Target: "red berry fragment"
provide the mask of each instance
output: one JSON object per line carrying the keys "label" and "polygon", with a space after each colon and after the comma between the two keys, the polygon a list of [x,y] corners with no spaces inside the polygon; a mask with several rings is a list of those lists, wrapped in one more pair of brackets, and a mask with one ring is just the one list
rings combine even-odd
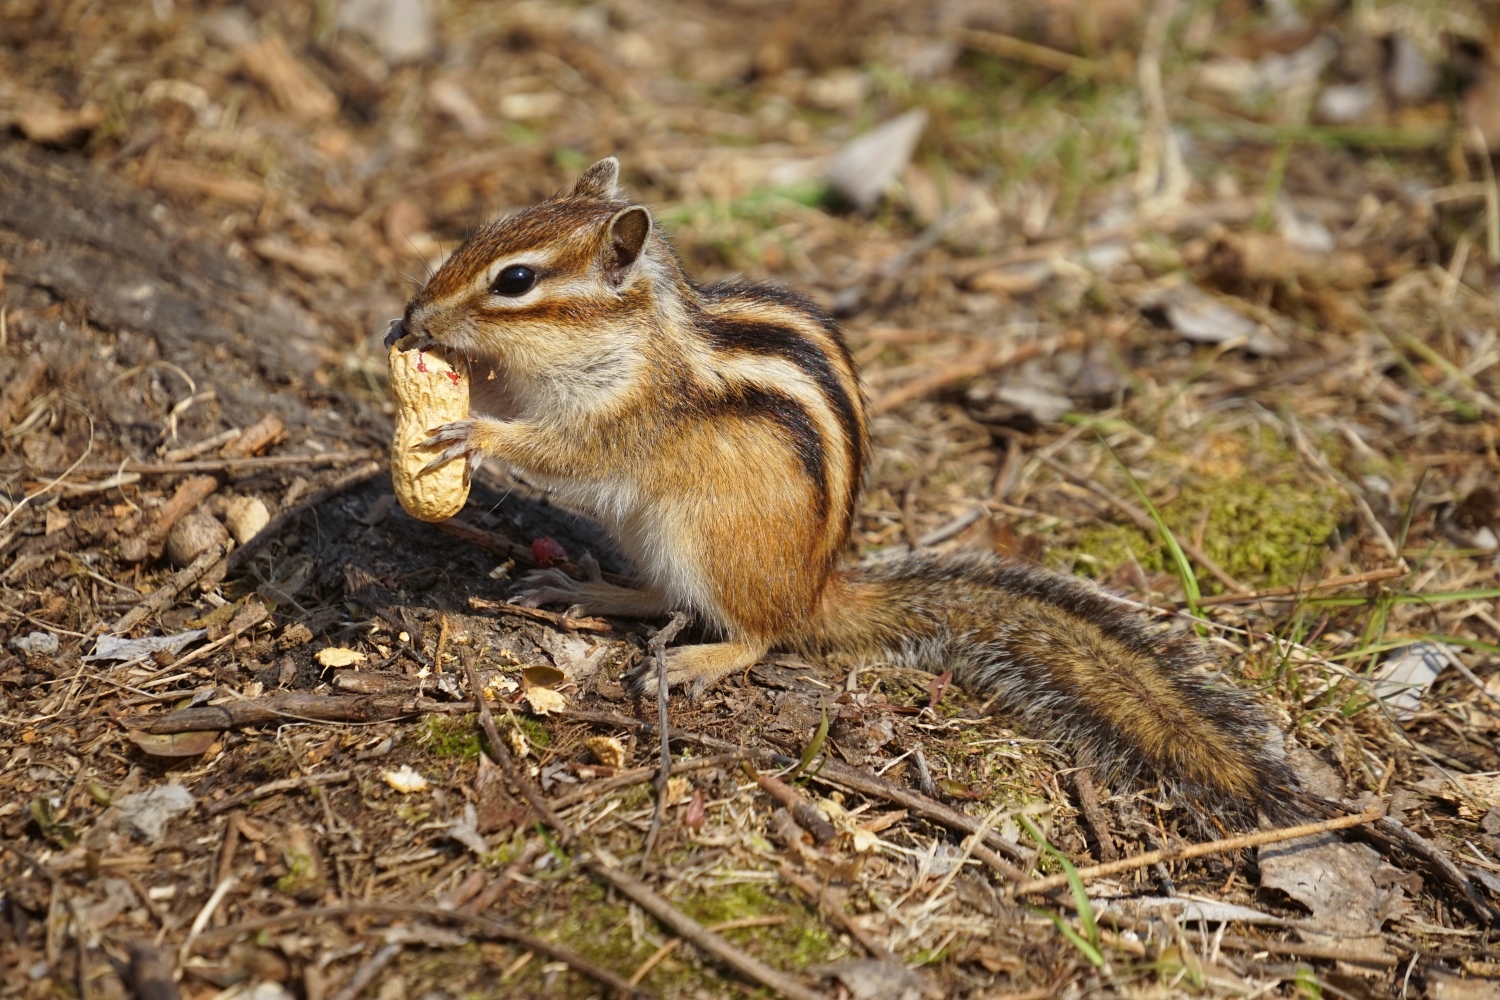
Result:
{"label": "red berry fragment", "polygon": [[557,561],[567,560],[568,556],[566,551],[559,543],[549,536],[540,536],[531,542],[532,555],[537,565],[543,568],[551,568]]}

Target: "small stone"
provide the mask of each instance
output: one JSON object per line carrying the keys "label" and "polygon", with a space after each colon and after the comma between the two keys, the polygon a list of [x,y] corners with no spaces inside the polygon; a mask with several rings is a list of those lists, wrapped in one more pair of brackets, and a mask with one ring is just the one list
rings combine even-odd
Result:
{"label": "small stone", "polygon": [[230,536],[222,524],[200,508],[186,515],[175,524],[169,533],[166,542],[166,553],[170,562],[180,568],[189,565],[212,546],[225,544]]}
{"label": "small stone", "polygon": [[230,534],[238,544],[243,545],[260,532],[270,521],[270,514],[264,502],[256,497],[240,496],[229,499],[225,505],[224,522]]}
{"label": "small stone", "polygon": [[1319,94],[1316,104],[1315,115],[1318,120],[1331,124],[1350,124],[1366,120],[1378,110],[1380,95],[1374,87],[1366,83],[1340,84],[1328,86]]}

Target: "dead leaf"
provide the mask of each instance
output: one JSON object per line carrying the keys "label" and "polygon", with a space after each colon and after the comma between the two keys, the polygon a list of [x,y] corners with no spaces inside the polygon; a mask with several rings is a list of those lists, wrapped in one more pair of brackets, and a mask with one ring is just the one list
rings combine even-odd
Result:
{"label": "dead leaf", "polygon": [[829,184],[837,194],[859,209],[866,211],[873,209],[887,190],[908,164],[927,123],[928,116],[925,110],[917,109],[891,119],[845,144],[828,165],[826,176]]}
{"label": "dead leaf", "polygon": [[[602,667],[611,647],[609,643],[591,644],[579,635],[548,630],[540,636],[538,643],[552,658],[555,665],[571,680],[580,685],[587,681]],[[558,686],[544,682],[542,686]]]}
{"label": "dead leaf", "polygon": [[381,777],[390,787],[403,794],[407,794],[424,791],[428,788],[428,783],[424,776],[407,765],[403,765],[398,769],[383,772]]}
{"label": "dead leaf", "polygon": [[1169,324],[1185,339],[1198,343],[1221,344],[1236,342],[1252,353],[1264,356],[1285,354],[1288,346],[1277,336],[1261,324],[1192,286],[1182,286],[1167,293],[1157,305],[1163,310]]}
{"label": "dead leaf", "polygon": [[1331,834],[1262,847],[1258,852],[1262,886],[1282,891],[1312,911],[1313,922],[1326,930],[1342,934],[1378,935],[1383,925],[1406,914],[1411,909],[1403,888],[1404,873],[1384,862],[1378,852],[1363,843],[1346,843]]}
{"label": "dead leaf", "polygon": [[199,731],[160,735],[151,734],[140,730],[129,730],[126,735],[142,751],[153,756],[164,757],[190,757],[199,756],[207,752],[214,743],[222,734],[217,731]]}
{"label": "dead leaf", "polygon": [[525,667],[522,672],[523,679],[528,687],[556,688],[566,682],[567,676],[565,672],[555,667],[544,665]]}
{"label": "dead leaf", "polygon": [[525,693],[524,698],[535,714],[545,716],[552,712],[560,711],[566,707],[567,701],[565,697],[552,689],[545,687],[532,687]]}
{"label": "dead leaf", "polygon": [[601,736],[589,738],[585,743],[588,748],[602,765],[618,770],[624,767],[626,756],[625,748],[622,742],[614,737]]}
{"label": "dead leaf", "polygon": [[368,658],[366,654],[344,647],[327,647],[318,651],[315,658],[320,665],[332,668],[345,667],[364,663]]}
{"label": "dead leaf", "polygon": [[1410,719],[1420,708],[1421,699],[1441,671],[1449,664],[1452,654],[1446,646],[1430,642],[1419,642],[1391,652],[1373,674],[1371,688],[1376,697],[1390,706],[1397,720],[1404,721]]}

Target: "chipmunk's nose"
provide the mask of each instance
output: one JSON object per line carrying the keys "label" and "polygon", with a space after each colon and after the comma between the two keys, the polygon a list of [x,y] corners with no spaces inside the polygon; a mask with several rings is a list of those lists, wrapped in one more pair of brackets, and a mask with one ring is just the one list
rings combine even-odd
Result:
{"label": "chipmunk's nose", "polygon": [[391,320],[383,341],[384,347],[388,350],[395,346],[396,342],[405,334],[404,319],[398,318]]}
{"label": "chipmunk's nose", "polygon": [[433,310],[420,300],[420,295],[407,302],[403,317],[393,321],[386,335],[387,344],[394,343],[393,338],[397,339],[408,334],[412,334],[424,339],[430,340],[432,336],[427,321]]}

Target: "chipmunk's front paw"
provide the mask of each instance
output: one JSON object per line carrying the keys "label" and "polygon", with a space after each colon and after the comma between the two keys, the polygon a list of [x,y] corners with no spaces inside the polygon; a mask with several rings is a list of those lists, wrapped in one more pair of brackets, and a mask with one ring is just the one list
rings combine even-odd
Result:
{"label": "chipmunk's front paw", "polygon": [[445,424],[433,429],[428,437],[418,446],[422,448],[443,448],[441,452],[426,465],[423,471],[429,471],[456,459],[467,459],[471,465],[477,467],[484,455],[493,454],[494,450],[490,443],[495,436],[495,428],[487,426],[499,422],[483,418],[471,418]]}
{"label": "chipmunk's front paw", "polygon": [[522,587],[510,596],[510,603],[536,608],[549,604],[566,604],[571,606],[580,604],[585,596],[583,592],[584,584],[556,568],[529,571],[521,580]]}

